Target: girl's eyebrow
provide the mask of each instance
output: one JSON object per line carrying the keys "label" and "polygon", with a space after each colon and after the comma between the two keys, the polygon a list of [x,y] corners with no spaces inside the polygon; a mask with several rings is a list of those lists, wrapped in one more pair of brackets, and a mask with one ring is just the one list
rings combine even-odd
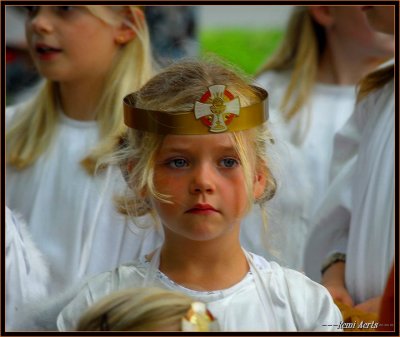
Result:
{"label": "girl's eyebrow", "polygon": [[[173,152],[191,152],[193,148],[193,146],[186,144],[180,144],[182,145],[178,145],[168,146],[162,147],[162,151]],[[236,152],[235,146],[231,145],[222,145],[214,144],[212,149],[215,150],[215,149],[226,152],[232,151]],[[201,144],[197,145],[201,147]]]}

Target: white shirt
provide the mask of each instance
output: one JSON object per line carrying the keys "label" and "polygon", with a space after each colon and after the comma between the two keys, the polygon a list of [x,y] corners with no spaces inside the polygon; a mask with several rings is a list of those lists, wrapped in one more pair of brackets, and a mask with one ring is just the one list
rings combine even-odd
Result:
{"label": "white shirt", "polygon": [[[141,255],[153,250],[161,241],[160,235],[152,229],[141,229],[134,225],[128,218],[121,215],[114,209],[113,198],[115,193],[125,187],[125,182],[118,168],[109,167],[105,173],[92,177],[84,170],[80,162],[98,142],[99,132],[96,121],[80,121],[69,118],[60,111],[60,118],[55,137],[49,149],[32,165],[22,170],[17,170],[8,164],[6,174],[6,198],[8,206],[22,215],[26,221],[34,240],[49,262],[52,281],[49,291],[53,294],[72,286],[85,277],[109,270],[127,261],[131,261]],[[6,110],[6,127],[10,126],[14,118],[18,118],[18,111],[14,106]]]}
{"label": "white shirt", "polygon": [[311,232],[305,253],[306,271],[313,279],[319,280],[319,272],[323,259],[334,251],[347,253],[345,276],[346,287],[356,304],[376,296],[382,295],[394,256],[394,188],[395,184],[394,173],[394,127],[395,123],[394,112],[394,82],[390,81],[384,87],[373,92],[358,104],[352,117],[335,138],[335,152],[332,167],[337,174],[330,189],[315,218],[316,228]]}
{"label": "white shirt", "polygon": [[[181,292],[197,300],[205,303],[218,321],[221,331],[339,331],[337,326],[342,319],[340,312],[333,302],[325,288],[307,278],[301,273],[281,267],[276,263],[270,263],[260,256],[250,254],[254,268],[237,284],[227,289],[215,291],[195,291],[184,287],[174,282],[156,268],[155,281],[151,285]],[[112,271],[100,274],[89,280],[79,293],[61,312],[56,323],[60,331],[74,330],[81,316],[86,309],[95,302],[114,291],[131,287],[142,287],[152,265],[143,257],[133,263],[124,265]]]}
{"label": "white shirt", "polygon": [[311,227],[310,220],[329,185],[329,171],[335,132],[339,130],[349,118],[354,108],[356,94],[354,86],[341,86],[316,83],[313,88],[308,104],[301,109],[289,122],[284,121],[280,105],[290,80],[290,72],[280,73],[271,71],[263,74],[255,82],[266,89],[269,93],[270,127],[276,143],[268,146],[273,154],[270,164],[275,165],[272,171],[278,183],[277,193],[271,201],[267,203],[269,232],[263,231],[261,214],[256,207],[242,224],[241,241],[244,247],[253,252],[271,258],[271,254],[278,258],[281,263],[297,270],[303,270],[303,251],[306,238]]}
{"label": "white shirt", "polygon": [[21,312],[27,302],[41,299],[47,295],[47,288],[49,285],[49,274],[48,267],[41,253],[35,245],[25,224],[20,217],[12,213],[10,209],[6,206],[6,212],[5,223],[6,233],[5,237],[6,243],[5,257],[6,269],[5,285],[6,311],[6,330],[8,331],[16,329],[20,318]]}

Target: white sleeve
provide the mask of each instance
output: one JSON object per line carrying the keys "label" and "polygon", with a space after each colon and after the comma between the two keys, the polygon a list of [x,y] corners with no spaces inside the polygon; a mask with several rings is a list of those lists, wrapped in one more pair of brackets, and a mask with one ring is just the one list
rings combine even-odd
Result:
{"label": "white sleeve", "polygon": [[352,115],[345,125],[336,133],[334,141],[334,146],[331,163],[330,174],[330,185],[325,195],[311,219],[311,230],[307,238],[304,251],[304,270],[307,276],[320,283],[321,277],[320,270],[325,259],[334,252],[346,253],[351,216],[352,204],[352,192],[353,180],[362,130],[365,124],[365,106],[369,103],[367,98],[356,105],[355,109]]}
{"label": "white sleeve", "polygon": [[87,310],[90,305],[94,303],[94,300],[88,284],[86,284],[77,295],[60,313],[57,318],[57,327],[59,331],[75,331],[80,318],[83,313]]}
{"label": "white sleeve", "polygon": [[116,275],[115,271],[109,271],[97,275],[93,277],[87,282],[84,285],[74,298],[63,308],[57,318],[57,327],[59,331],[75,331],[80,318],[83,314],[91,305],[118,288],[116,285],[116,280],[113,279]]}
{"label": "white sleeve", "polygon": [[310,279],[299,272],[289,269],[285,269],[285,278],[291,304],[292,313],[299,331],[330,331],[341,332],[340,323],[343,319],[339,309],[334,303],[332,298],[326,288]]}
{"label": "white sleeve", "polygon": [[18,320],[22,317],[18,317],[21,313],[22,309],[27,302],[37,300],[46,296],[49,279],[49,274],[48,267],[41,253],[35,245],[27,228],[23,220],[20,216],[16,215],[6,206],[6,284],[5,288],[6,292],[6,322],[7,330],[17,328]]}
{"label": "white sleeve", "polygon": [[351,218],[351,201],[352,185],[351,183],[354,172],[357,157],[355,156],[345,165],[329,187],[328,192],[312,221],[315,225],[308,236],[305,246],[304,257],[304,270],[307,276],[315,281],[320,282],[321,278],[320,270],[324,260],[334,252],[346,253],[347,249],[347,243]]}
{"label": "white sleeve", "polygon": [[366,122],[366,106],[369,100],[365,99],[356,105],[352,115],[343,127],[336,133],[334,138],[333,151],[330,170],[330,182],[332,182],[340,172],[345,165],[356,157],[357,155],[361,139],[361,134]]}

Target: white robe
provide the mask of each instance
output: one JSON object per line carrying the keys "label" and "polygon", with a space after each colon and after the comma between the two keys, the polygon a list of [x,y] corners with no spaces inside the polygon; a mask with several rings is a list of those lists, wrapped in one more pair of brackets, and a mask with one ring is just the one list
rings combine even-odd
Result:
{"label": "white robe", "polygon": [[248,250],[267,257],[271,260],[273,254],[280,263],[298,270],[303,270],[303,251],[306,238],[311,227],[310,220],[318,204],[324,195],[329,184],[329,172],[334,136],[335,132],[339,130],[349,118],[354,108],[356,91],[354,86],[344,86],[321,84],[316,84],[312,91],[309,103],[299,111],[289,123],[285,122],[280,107],[281,101],[290,80],[290,73],[267,72],[259,77],[255,83],[266,89],[269,93],[270,127],[275,139],[275,144],[268,144],[272,157],[269,164],[278,184],[277,192],[273,199],[267,204],[269,232],[263,231],[261,215],[257,207],[248,215],[241,227],[241,243]]}
{"label": "white robe", "polygon": [[[263,257],[252,255],[254,268],[237,284],[227,289],[215,291],[195,291],[184,287],[174,282],[156,268],[154,281],[151,285],[184,293],[198,301],[206,302],[208,307],[218,321],[221,331],[340,331],[338,326],[342,318],[339,310],[334,304],[330,296],[325,288],[309,279],[299,272],[281,267],[275,262],[267,262]],[[59,331],[67,331],[74,330],[81,316],[89,306],[114,291],[126,288],[143,286],[152,266],[152,262],[147,262],[144,257],[132,263],[124,265],[112,271],[98,275],[89,280],[74,299],[61,311],[57,321]],[[257,286],[257,276],[261,279],[260,286]]]}
{"label": "white robe", "polygon": [[315,218],[316,227],[310,234],[305,252],[306,274],[318,281],[320,277],[320,268],[324,258],[335,251],[347,253],[345,275],[346,287],[356,304],[376,296],[382,295],[394,256],[394,188],[395,184],[394,173],[394,148],[395,144],[394,133],[394,82],[390,81],[382,88],[375,91],[357,105],[352,117],[335,138],[335,152],[332,164],[333,183]]}
{"label": "white robe", "polygon": [[26,303],[45,298],[49,284],[49,273],[47,264],[42,255],[35,245],[27,228],[26,225],[18,215],[11,213],[13,212],[6,206],[5,229],[6,227],[5,243],[6,248],[5,261],[6,266],[5,287],[5,304],[6,312],[5,316],[6,330],[9,331],[17,328],[20,315]]}
{"label": "white robe", "polygon": [[[50,294],[56,294],[86,277],[114,268],[122,263],[130,261],[154,249],[161,241],[161,236],[152,229],[139,229],[128,218],[118,214],[114,207],[113,198],[115,192],[125,187],[125,182],[118,168],[110,168],[103,174],[93,177],[88,175],[81,165],[80,162],[98,142],[99,134],[97,123],[93,121],[80,121],[69,118],[60,111],[60,119],[53,142],[49,148],[34,164],[23,170],[17,170],[8,164],[6,174],[6,204],[23,216],[36,243],[49,262],[52,281],[49,288]],[[11,107],[6,109],[6,129],[18,116],[19,108]]]}

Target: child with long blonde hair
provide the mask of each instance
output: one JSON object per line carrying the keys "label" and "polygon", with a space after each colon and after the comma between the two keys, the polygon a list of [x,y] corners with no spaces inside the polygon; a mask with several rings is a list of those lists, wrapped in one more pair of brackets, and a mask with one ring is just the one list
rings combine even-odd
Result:
{"label": "child with long blonde hair", "polygon": [[61,311],[57,322],[59,330],[74,330],[80,316],[87,307],[113,291],[126,288],[154,286],[182,292],[197,301],[205,303],[218,321],[221,331],[295,331],[336,330],[332,325],[340,321],[340,313],[325,290],[302,274],[279,266],[243,249],[239,237],[241,221],[254,204],[264,204],[273,197],[276,188],[275,181],[269,168],[268,150],[272,143],[267,123],[268,117],[267,92],[229,69],[213,62],[187,61],[172,65],[153,78],[138,91],[124,98],[125,122],[129,128],[119,150],[109,159],[121,166],[128,186],[125,194],[119,198],[119,206],[134,217],[151,213],[158,224],[162,226],[165,237],[163,244],[151,253],[111,271],[96,276],[88,281],[74,299]]}
{"label": "child with long blonde hair", "polygon": [[[393,262],[396,256],[395,247],[395,94],[395,68],[393,59],[378,70],[368,75],[360,82],[357,105],[350,119],[336,135],[332,165],[336,169],[337,174],[330,187],[314,218],[315,227],[310,234],[305,251],[305,270],[308,275],[326,286],[334,299],[358,310],[378,315],[382,297]],[[395,34],[395,6],[361,6],[372,27],[380,32]]]}
{"label": "child with long blonde hair", "polygon": [[[275,127],[277,138],[276,147],[280,149],[281,164],[282,169],[276,177],[280,188],[275,198],[270,205],[270,217],[269,228],[279,234],[271,245],[285,265],[303,271],[303,257],[304,244],[311,227],[311,218],[328,187],[330,179],[330,165],[334,135],[345,123],[353,111],[356,99],[356,85],[361,78],[378,67],[383,62],[393,56],[394,48],[394,40],[391,35],[374,31],[369,24],[361,6],[327,6],[294,6],[282,43],[274,54],[267,60],[258,73],[256,83],[269,91],[271,98],[271,120]],[[263,242],[261,233],[254,240],[252,232],[263,233],[259,227],[260,217],[255,210],[246,222],[242,236],[244,247],[263,255],[270,249]]]}
{"label": "child with long blonde hair", "polygon": [[158,233],[134,227],[128,218],[121,215],[114,208],[111,195],[124,182],[122,177],[115,181],[110,180],[114,168],[106,167],[98,174],[94,176],[94,168],[99,158],[112,150],[115,145],[114,139],[125,130],[122,110],[119,103],[124,95],[139,88],[154,73],[147,27],[142,10],[134,6],[26,6],[26,32],[29,49],[38,71],[46,79],[41,89],[29,102],[16,106],[8,107],[6,111],[6,147],[7,151],[6,194],[7,206],[24,217],[35,241],[49,262],[51,277],[50,295],[56,293],[87,276],[107,270],[136,257],[154,247],[158,241]]}

